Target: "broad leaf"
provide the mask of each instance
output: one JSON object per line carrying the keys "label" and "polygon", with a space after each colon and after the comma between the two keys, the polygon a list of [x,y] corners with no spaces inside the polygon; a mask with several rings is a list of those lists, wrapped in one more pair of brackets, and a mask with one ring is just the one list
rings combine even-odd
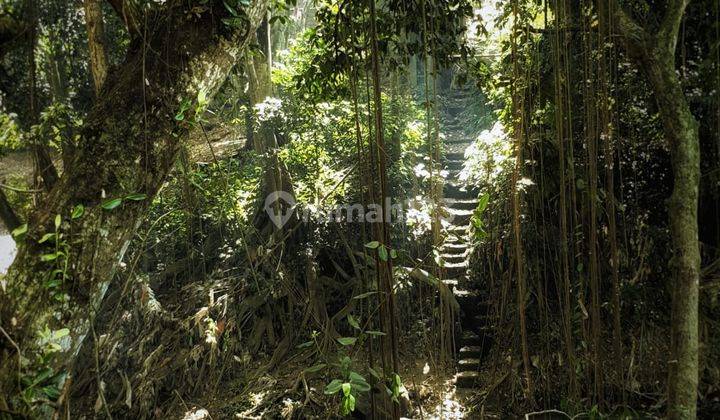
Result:
{"label": "broad leaf", "polygon": [[357,340],[357,338],[355,337],[342,337],[337,339],[338,342],[343,345],[353,345]]}
{"label": "broad leaf", "polygon": [[116,199],[111,199],[106,201],[101,204],[101,207],[106,210],[112,210],[116,208],[122,204],[122,198],[114,198]]}
{"label": "broad leaf", "polygon": [[379,247],[380,245],[381,244],[377,241],[373,241],[366,243],[365,246],[366,247],[370,249],[375,249]]}
{"label": "broad leaf", "polygon": [[325,387],[324,393],[327,395],[331,395],[337,393],[342,387],[343,383],[340,379],[336,379],[332,381]]}

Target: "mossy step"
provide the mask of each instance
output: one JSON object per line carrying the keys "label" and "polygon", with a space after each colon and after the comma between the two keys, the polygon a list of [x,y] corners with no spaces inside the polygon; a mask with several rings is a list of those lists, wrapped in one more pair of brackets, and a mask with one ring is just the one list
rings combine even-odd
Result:
{"label": "mossy step", "polygon": [[445,267],[444,270],[447,278],[461,278],[467,276],[467,271],[468,271],[467,267],[450,267],[452,268]]}
{"label": "mossy step", "polygon": [[443,260],[447,263],[457,263],[465,261],[467,257],[464,253],[444,253],[440,255]]}
{"label": "mossy step", "polygon": [[441,281],[449,287],[454,288],[452,287],[457,287],[458,283],[458,280],[456,279],[444,279]]}
{"label": "mossy step", "polygon": [[468,244],[466,243],[444,243],[441,247],[441,251],[447,252],[450,253],[462,253],[466,252],[469,248]]}
{"label": "mossy step", "polygon": [[445,156],[446,160],[450,161],[451,160],[459,160],[463,161],[465,160],[465,156],[464,151],[462,152],[452,152],[445,154]]}
{"label": "mossy step", "polygon": [[456,374],[455,383],[456,387],[461,388],[474,388],[479,382],[480,374],[476,371],[463,371]]}
{"label": "mossy step", "polygon": [[460,338],[460,342],[461,346],[476,346],[481,345],[482,341],[482,337],[475,332],[470,330],[464,330]]}
{"label": "mossy step", "polygon": [[451,160],[449,159],[445,161],[445,168],[449,170],[459,170],[463,169],[465,161],[464,159],[455,159]]}
{"label": "mossy step", "polygon": [[445,264],[443,268],[449,269],[458,268],[465,268],[465,269],[469,267],[469,264],[467,260],[462,260],[464,261],[454,262],[449,262]]}
{"label": "mossy step", "polygon": [[472,345],[470,346],[462,346],[459,351],[459,359],[474,358],[482,358],[484,354],[484,346],[478,345]]}
{"label": "mossy step", "polygon": [[458,367],[460,371],[475,371],[479,370],[481,361],[479,358],[467,358],[465,359],[460,359],[458,362]]}
{"label": "mossy step", "polygon": [[476,209],[479,201],[475,198],[459,197],[456,198],[446,197],[444,201],[445,206],[449,208],[461,210],[472,210]]}
{"label": "mossy step", "polygon": [[452,225],[448,227],[445,229],[449,232],[454,233],[462,233],[460,234],[466,233],[468,226],[462,225]]}

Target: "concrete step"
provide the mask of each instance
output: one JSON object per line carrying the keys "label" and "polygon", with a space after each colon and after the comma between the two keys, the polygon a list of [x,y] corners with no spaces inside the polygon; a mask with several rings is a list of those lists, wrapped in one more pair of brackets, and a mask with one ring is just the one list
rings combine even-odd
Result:
{"label": "concrete step", "polygon": [[446,228],[448,233],[458,235],[466,235],[468,230],[468,226],[466,225],[452,225]]}
{"label": "concrete step", "polygon": [[475,371],[462,371],[457,374],[455,378],[455,384],[457,388],[474,388],[479,382],[479,372]]}
{"label": "concrete step", "polygon": [[477,312],[484,312],[480,308],[475,314],[464,314],[470,316],[463,316],[461,320],[461,325],[465,331],[466,330],[475,332],[478,336],[486,338],[491,338],[495,333],[493,324],[490,319],[487,318],[486,314],[478,314]]}
{"label": "concrete step", "polygon": [[462,254],[442,254],[440,255],[445,264],[453,264],[462,262],[466,260],[466,256]]}
{"label": "concrete step", "polygon": [[446,277],[451,278],[461,278],[467,276],[467,270],[468,270],[467,266],[459,266],[455,264],[449,263],[444,268],[446,275]]}
{"label": "concrete step", "polygon": [[444,164],[445,169],[450,170],[461,170],[464,168],[464,164],[465,160],[463,159],[453,160],[447,159]]}
{"label": "concrete step", "polygon": [[473,300],[476,296],[476,292],[469,290],[461,288],[456,288],[453,292],[461,307],[463,306],[468,302]]}
{"label": "concrete step", "polygon": [[481,360],[478,358],[468,358],[466,359],[460,359],[458,362],[458,371],[478,371],[480,367]]}
{"label": "concrete step", "polygon": [[448,161],[460,161],[464,162],[465,160],[464,151],[462,152],[453,152],[445,154],[445,159]]}
{"label": "concrete step", "polygon": [[485,350],[490,347],[486,345],[475,345],[473,346],[464,346],[460,349],[458,357],[459,359],[476,358],[482,358],[485,354]]}
{"label": "concrete step", "polygon": [[442,282],[448,286],[448,287],[453,288],[457,287],[459,282],[458,281],[457,279],[443,279]]}
{"label": "concrete step", "polygon": [[460,338],[460,346],[478,346],[482,345],[482,341],[483,337],[482,337],[475,332],[471,330],[464,330]]}
{"label": "concrete step", "polygon": [[447,216],[450,222],[456,225],[467,225],[469,222],[474,212],[474,210],[447,208]]}
{"label": "concrete step", "polygon": [[465,260],[453,263],[446,263],[444,267],[444,268],[448,269],[455,268],[461,268],[466,269],[470,266],[469,265],[468,261]]}
{"label": "concrete step", "polygon": [[465,243],[445,243],[441,246],[440,250],[444,252],[451,253],[463,253],[465,252],[469,249],[469,245]]}
{"label": "concrete step", "polygon": [[469,189],[463,185],[456,184],[450,183],[446,183],[444,186],[443,193],[445,197],[456,199],[467,199],[475,197],[476,192],[471,189]]}
{"label": "concrete step", "polygon": [[446,206],[449,208],[461,210],[475,210],[476,207],[477,209],[478,201],[476,198],[454,198],[446,197],[444,201]]}
{"label": "concrete step", "polygon": [[[469,253],[469,248],[463,246],[461,247],[450,248],[444,247],[440,248],[441,255],[445,258],[446,255],[448,259],[455,258],[459,258],[466,259]],[[457,242],[456,244],[445,244],[448,245],[463,245]]]}

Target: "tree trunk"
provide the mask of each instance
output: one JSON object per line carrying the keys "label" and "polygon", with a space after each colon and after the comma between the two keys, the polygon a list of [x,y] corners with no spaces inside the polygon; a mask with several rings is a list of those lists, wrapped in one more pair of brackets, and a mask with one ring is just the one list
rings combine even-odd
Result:
{"label": "tree trunk", "polygon": [[[227,14],[221,2],[211,2],[212,10],[197,17],[181,6],[169,5],[147,17],[149,27],[166,29],[149,31],[145,47],[138,38],[132,42],[124,64],[108,76],[103,96],[89,114],[83,127],[77,153],[57,184],[29,218],[29,230],[7,275],[7,290],[0,290],[0,324],[5,334],[0,335],[0,410],[27,410],[19,397],[18,375],[33,375],[42,369],[51,369],[54,376],[67,372],[87,334],[92,315],[97,310],[145,211],[163,183],[192,124],[200,91],[211,99],[241,55],[248,38],[264,14],[265,0],[254,0],[245,11],[249,18],[240,28],[225,27],[220,18]],[[41,331],[59,332],[55,341],[60,350],[51,351],[40,341]],[[39,243],[42,235],[55,232],[63,234],[62,238]],[[18,369],[18,349],[30,363]],[[82,205],[84,210],[82,217],[70,217]],[[181,103],[187,101],[195,105],[182,112]],[[56,230],[56,214],[62,223]],[[70,332],[62,337],[65,327]]]}
{"label": "tree trunk", "polygon": [[680,419],[695,418],[698,380],[698,304],[700,269],[700,256],[698,236],[697,209],[699,197],[700,159],[698,125],[689,108],[676,73],[673,59],[674,51],[662,51],[654,50],[648,61],[646,68],[659,108],[665,134],[669,142],[673,169],[674,188],[668,203],[669,222],[674,254],[671,262],[674,276],[671,292],[672,297],[671,334],[671,359],[669,363],[668,402],[668,417]]}
{"label": "tree trunk", "polygon": [[697,211],[699,197],[700,159],[698,124],[691,112],[675,69],[675,53],[679,29],[688,0],[669,0],[661,25],[652,35],[638,24],[617,5],[613,4],[619,31],[625,42],[627,52],[645,73],[656,99],[665,135],[669,145],[673,170],[673,191],[668,203],[669,225],[674,254],[671,263],[674,280],[671,286],[672,304],[671,327],[671,353],[668,376],[668,419],[694,419],[696,414],[698,375],[698,302],[701,258],[699,249]]}
{"label": "tree trunk", "polygon": [[107,75],[108,65],[107,53],[105,43],[104,25],[102,9],[100,0],[84,0],[85,17],[88,34],[88,42],[90,57],[90,61],[96,97],[99,97],[100,90],[104,82]]}

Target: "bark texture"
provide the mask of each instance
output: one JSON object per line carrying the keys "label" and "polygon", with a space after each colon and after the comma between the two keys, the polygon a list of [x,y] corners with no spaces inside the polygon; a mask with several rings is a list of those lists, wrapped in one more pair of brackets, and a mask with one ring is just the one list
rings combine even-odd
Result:
{"label": "bark texture", "polygon": [[101,0],[84,0],[85,17],[88,34],[88,43],[89,47],[91,68],[96,96],[99,96],[100,90],[107,76],[108,66],[107,50],[105,45],[104,24],[103,15],[101,5]]}
{"label": "bark texture", "polygon": [[692,419],[696,417],[698,374],[698,301],[701,257],[699,249],[697,211],[699,195],[700,159],[698,123],[691,112],[675,69],[675,52],[680,24],[688,0],[670,0],[658,31],[654,34],[641,27],[617,5],[614,5],[620,34],[624,39],[627,51],[645,73],[657,103],[665,135],[669,145],[673,170],[674,187],[668,203],[669,222],[674,255],[671,262],[674,278],[671,288],[672,300],[671,333],[671,354],[669,362],[668,393],[668,419]]}
{"label": "bark texture", "polygon": [[[248,19],[239,27],[227,27],[221,20],[227,13],[221,1],[210,2],[208,11],[199,15],[188,13],[186,1],[170,2],[147,17],[148,27],[146,45],[136,38],[131,45],[124,63],[108,75],[103,95],[88,116],[81,132],[82,139],[72,161],[48,196],[29,218],[29,231],[7,276],[7,290],[0,290],[0,325],[8,335],[0,335],[0,410],[26,410],[18,396],[20,391],[18,374],[49,367],[55,375],[68,371],[88,332],[92,316],[97,310],[147,207],[162,185],[191,126],[199,92],[211,99],[241,55],[249,37],[264,14],[265,0],[253,0],[245,10]],[[67,245],[66,274],[58,288],[50,289],[43,284],[56,266],[40,258],[50,251],[48,243],[39,241],[44,234],[53,232],[57,214],[62,222],[57,230],[63,233]],[[57,341],[61,349],[48,357],[39,338],[40,330],[58,331],[68,328],[70,333]],[[182,103],[188,100],[192,103],[181,122],[176,120]],[[18,370],[18,351],[31,362]],[[122,203],[110,211],[107,204],[111,199],[123,199]],[[79,204],[85,208],[82,217],[70,217]],[[147,198],[136,201],[127,199],[128,194],[144,194]]]}

